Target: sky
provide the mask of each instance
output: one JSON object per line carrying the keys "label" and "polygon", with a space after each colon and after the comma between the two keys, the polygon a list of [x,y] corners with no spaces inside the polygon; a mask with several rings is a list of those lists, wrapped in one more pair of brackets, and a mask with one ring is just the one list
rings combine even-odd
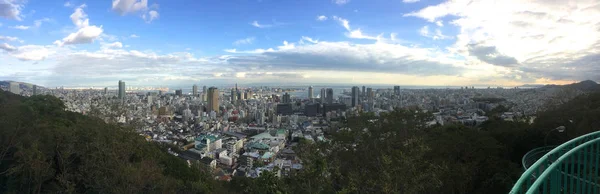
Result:
{"label": "sky", "polygon": [[15,0],[0,0],[0,80],[14,80],[46,86],[112,86],[122,79],[130,86],[144,86],[244,84],[348,84],[380,84],[403,85],[454,86],[474,85],[515,86],[526,84],[564,84],[584,80],[600,81],[600,2],[596,0],[498,0],[311,0],[293,1],[271,0]]}

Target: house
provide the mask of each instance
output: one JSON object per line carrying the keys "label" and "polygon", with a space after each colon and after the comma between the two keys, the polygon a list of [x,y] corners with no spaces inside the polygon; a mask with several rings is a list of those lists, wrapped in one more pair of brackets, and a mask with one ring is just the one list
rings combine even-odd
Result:
{"label": "house", "polygon": [[208,157],[204,157],[199,160],[200,162],[201,163],[205,165],[210,167],[211,169],[215,169],[217,164],[216,160]]}

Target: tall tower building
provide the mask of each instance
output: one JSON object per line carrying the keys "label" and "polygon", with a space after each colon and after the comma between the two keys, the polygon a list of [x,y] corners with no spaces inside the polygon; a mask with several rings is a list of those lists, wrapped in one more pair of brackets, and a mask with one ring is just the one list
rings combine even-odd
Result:
{"label": "tall tower building", "polygon": [[362,86],[362,91],[360,96],[366,96],[366,87],[364,86]]}
{"label": "tall tower building", "polygon": [[312,86],[309,86],[308,91],[308,98],[309,100],[313,98],[313,91],[314,93],[313,88]]}
{"label": "tall tower building", "polygon": [[10,82],[10,89],[9,87],[10,92],[11,92],[15,94],[20,95],[21,91],[20,86],[20,84],[16,82]]}
{"label": "tall tower building", "polygon": [[395,95],[399,95],[400,93],[400,86],[394,86],[394,93]]}
{"label": "tall tower building", "polygon": [[234,102],[237,100],[237,91],[236,93],[237,88],[235,89],[232,88],[231,91],[231,95],[230,93],[231,97],[231,101]]}
{"label": "tall tower building", "polygon": [[38,90],[37,85],[33,85],[33,89],[32,87],[33,91],[33,94],[31,95],[38,95]]}
{"label": "tall tower building", "polygon": [[108,87],[105,87],[104,90],[104,95],[107,95],[108,93]]}
{"label": "tall tower building", "polygon": [[326,94],[326,88],[321,88],[320,95],[320,100],[323,105],[325,103],[325,99],[327,95]]}
{"label": "tall tower building", "polygon": [[367,99],[369,103],[373,103],[374,94],[372,88],[367,88]]}
{"label": "tall tower building", "polygon": [[354,86],[353,88],[352,86],[352,90],[351,103],[352,107],[356,107],[359,103],[359,98],[360,88],[358,86]]}
{"label": "tall tower building", "polygon": [[177,96],[181,97],[182,95],[182,89],[177,90],[175,92],[176,96]]}
{"label": "tall tower building", "polygon": [[283,95],[282,99],[282,103],[291,103],[290,93],[289,95],[287,92]]}
{"label": "tall tower building", "polygon": [[326,93],[327,91],[327,103],[329,104],[333,104],[333,89],[331,88],[327,88]]}
{"label": "tall tower building", "polygon": [[203,86],[203,90],[202,91],[203,93],[207,93],[207,87],[205,86]]}
{"label": "tall tower building", "polygon": [[119,89],[118,96],[120,99],[124,99],[126,94],[125,89],[125,82],[124,82],[120,80],[119,81]]}
{"label": "tall tower building", "polygon": [[199,96],[198,95],[198,86],[194,84],[192,90],[192,95],[195,97]]}
{"label": "tall tower building", "polygon": [[210,87],[208,90],[208,104],[207,111],[209,112],[214,111],[218,113],[219,109],[219,93],[217,88],[215,87]]}

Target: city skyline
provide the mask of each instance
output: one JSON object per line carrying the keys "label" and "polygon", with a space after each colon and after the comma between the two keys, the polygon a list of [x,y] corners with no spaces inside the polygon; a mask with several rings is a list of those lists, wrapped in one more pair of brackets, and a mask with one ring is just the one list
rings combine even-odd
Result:
{"label": "city skyline", "polygon": [[176,3],[158,0],[71,1],[21,1],[7,0],[0,11],[0,69],[0,79],[26,82],[48,87],[68,85],[77,86],[110,86],[116,80],[125,80],[131,87],[152,83],[170,86],[198,83],[210,85],[275,83],[285,85],[314,85],[318,83],[339,84],[455,86],[478,85],[503,86],[517,86],[525,84],[565,84],[585,80],[600,81],[598,54],[600,15],[596,2],[591,0],[551,2],[505,1],[491,3],[484,1],[383,1],[319,1],[281,2],[268,0]]}

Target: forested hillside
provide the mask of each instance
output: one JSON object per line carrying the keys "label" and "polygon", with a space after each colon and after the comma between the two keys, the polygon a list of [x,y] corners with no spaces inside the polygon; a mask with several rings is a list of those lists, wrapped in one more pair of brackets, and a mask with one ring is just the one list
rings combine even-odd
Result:
{"label": "forested hillside", "polygon": [[125,127],[105,123],[101,120],[76,113],[66,112],[60,99],[49,96],[36,96],[27,98],[0,91],[0,193],[450,193],[506,193],[522,172],[520,161],[524,153],[544,144],[544,138],[548,131],[562,125],[567,128],[565,134],[551,134],[548,144],[557,144],[582,134],[597,130],[600,125],[600,94],[590,94],[579,97],[561,106],[539,115],[534,124],[498,121],[490,121],[476,128],[460,126],[425,126],[432,116],[415,110],[400,110],[378,117],[366,115],[346,120],[346,128],[326,133],[330,141],[318,143],[302,141],[296,150],[303,162],[304,170],[280,179],[268,173],[256,179],[236,177],[230,182],[217,182],[201,167],[190,167],[183,161],[166,153],[160,145],[147,142],[139,135]]}
{"label": "forested hillside", "polygon": [[76,113],[63,111],[64,107],[59,99],[49,96],[37,96],[26,98],[6,92],[0,92],[0,186],[0,193],[167,193],[214,192],[214,183],[205,172],[198,168],[188,168],[187,163],[174,156],[168,154],[157,145],[146,142],[143,138],[129,129],[114,125],[106,124],[101,120]]}

